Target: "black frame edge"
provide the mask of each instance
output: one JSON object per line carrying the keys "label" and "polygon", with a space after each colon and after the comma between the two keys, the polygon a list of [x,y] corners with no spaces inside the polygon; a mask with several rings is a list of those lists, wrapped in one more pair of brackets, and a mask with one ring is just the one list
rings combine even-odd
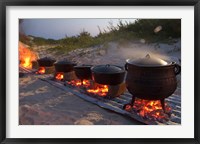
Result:
{"label": "black frame edge", "polygon": [[[199,51],[200,45],[200,27],[199,29],[200,23],[200,2],[199,0],[197,4],[196,2],[195,9],[195,22],[194,20],[195,28],[194,26],[195,30],[195,44],[194,42],[195,46],[195,96],[194,103],[195,101],[194,106],[195,104],[194,115],[195,133],[194,136],[196,141],[198,142],[196,143],[200,143],[200,133],[199,135],[200,129],[200,123],[199,125],[200,117],[200,107],[199,102],[200,104],[199,93],[200,95],[199,90],[199,86],[200,78],[198,74],[199,74],[200,70],[200,65],[199,67],[200,59],[200,49]],[[199,114],[197,115],[195,115],[195,114]]]}
{"label": "black frame edge", "polygon": [[[200,65],[199,67],[200,57],[199,59],[200,53],[199,47],[200,45],[200,31],[199,27],[200,23],[200,0],[181,0],[183,1],[177,0],[149,0],[151,1],[143,0],[134,0],[136,1],[127,0],[123,1],[119,0],[114,0],[117,3],[113,4],[113,0],[103,1],[102,2],[98,1],[98,2],[87,0],[69,0],[65,1],[59,0],[56,1],[52,0],[4,0],[0,2],[0,32],[1,30],[0,37],[0,62],[1,60],[0,68],[1,72],[0,79],[0,90],[1,94],[0,99],[0,143],[4,144],[5,143],[19,144],[36,143],[50,144],[53,143],[61,143],[76,144],[81,143],[94,144],[92,143],[98,144],[102,144],[100,143],[107,144],[114,143],[132,144],[136,143],[141,144],[147,144],[145,143],[152,144],[159,143],[164,142],[162,143],[181,144],[200,144],[200,137],[199,133],[200,127],[199,123],[200,117],[200,105],[197,103],[200,103],[198,86],[200,79],[198,75],[200,71]],[[31,139],[21,138],[18,139],[14,138],[6,138],[6,6],[60,6],[67,5],[71,6],[73,5],[90,6],[94,6],[98,5],[103,6],[107,6],[111,5],[116,6],[128,5],[143,6],[179,6],[177,5],[184,6],[194,6],[195,8],[195,50],[195,64],[194,62],[195,70],[195,115],[195,135],[194,139],[162,139],[111,139],[87,139],[89,138],[81,139],[48,139],[44,138],[40,139],[39,138],[35,139]]]}
{"label": "black frame edge", "polygon": [[25,144],[29,143],[46,144],[56,144],[60,143],[75,144],[82,144],[80,143],[89,144],[113,144],[111,143],[120,144],[160,144],[164,143],[177,144],[198,144],[196,140],[192,139],[165,139],[159,138],[161,139],[150,138],[144,139],[140,138],[136,139],[131,138],[125,139],[119,138],[121,139],[116,139],[112,138],[108,139],[104,138],[91,138],[93,139],[87,138],[81,138],[77,139],[73,138],[69,139],[61,138],[62,139],[57,138],[49,139],[45,138],[39,139],[38,138],[36,139],[30,138],[32,139],[7,139],[3,142],[5,143],[14,144]]}
{"label": "black frame edge", "polygon": [[6,5],[25,6],[61,6],[65,5],[72,6],[78,6],[76,5],[83,6],[123,6],[128,6],[132,5],[139,6],[180,6],[189,6],[187,5],[193,6],[199,1],[197,0],[122,0],[101,0],[103,1],[98,0],[94,1],[96,0],[4,0],[6,4]]}
{"label": "black frame edge", "polygon": [[5,3],[1,2],[0,3],[1,14],[0,17],[0,29],[1,33],[0,34],[0,62],[1,60],[0,68],[1,72],[0,79],[0,90],[1,94],[0,99],[0,118],[1,116],[0,123],[0,141],[4,141],[6,138],[6,71],[6,53],[5,40],[6,42],[5,35],[6,35],[5,26],[6,21],[5,14]]}

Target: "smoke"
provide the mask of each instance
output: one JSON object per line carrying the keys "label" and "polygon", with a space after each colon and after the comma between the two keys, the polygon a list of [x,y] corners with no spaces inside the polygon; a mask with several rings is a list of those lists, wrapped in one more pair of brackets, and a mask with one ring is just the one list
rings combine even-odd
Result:
{"label": "smoke", "polygon": [[170,60],[170,58],[166,53],[159,51],[157,47],[155,45],[141,44],[131,44],[125,47],[120,47],[118,50],[119,56],[120,54],[123,58],[130,59],[135,59],[142,58],[146,56],[148,54],[152,57],[158,58],[168,61]]}

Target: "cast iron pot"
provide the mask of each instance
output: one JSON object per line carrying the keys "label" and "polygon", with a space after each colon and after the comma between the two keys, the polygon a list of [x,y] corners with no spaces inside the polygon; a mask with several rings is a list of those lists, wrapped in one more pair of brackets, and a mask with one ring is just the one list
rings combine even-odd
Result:
{"label": "cast iron pot", "polygon": [[74,67],[76,64],[72,62],[65,59],[60,61],[59,61],[55,63],[54,64],[56,72],[62,72],[66,73],[69,72],[74,71]]}
{"label": "cast iron pot", "polygon": [[92,73],[92,77],[95,82],[100,84],[109,85],[116,85],[120,84],[124,81],[125,75],[125,71],[124,69],[120,67],[115,65],[111,65],[107,64],[108,65],[101,65],[93,66],[91,69]]}
{"label": "cast iron pot", "polygon": [[77,77],[82,80],[84,79],[88,80],[86,79],[92,79],[92,75],[91,70],[92,65],[83,65],[79,66],[74,66],[74,70]]}
{"label": "cast iron pot", "polygon": [[179,65],[174,62],[170,62],[164,61],[160,59],[155,58],[151,58],[148,54],[145,58],[137,60],[132,60],[130,59],[126,60],[125,69],[128,71],[126,79],[126,83],[128,91],[134,96],[142,99],[153,100],[160,100],[168,97],[173,94],[177,87],[177,83],[176,76],[177,75],[181,72],[181,68],[180,65]]}
{"label": "cast iron pot", "polygon": [[45,58],[38,59],[37,61],[40,67],[48,67],[53,66],[53,65],[56,60],[52,58],[48,57],[43,57]]}

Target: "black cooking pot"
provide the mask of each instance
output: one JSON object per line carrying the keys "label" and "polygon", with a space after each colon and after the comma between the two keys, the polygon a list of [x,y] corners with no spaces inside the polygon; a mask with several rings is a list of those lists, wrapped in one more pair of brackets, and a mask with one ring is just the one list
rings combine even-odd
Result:
{"label": "black cooking pot", "polygon": [[124,69],[120,67],[115,65],[111,65],[107,64],[108,65],[101,65],[93,66],[91,69],[92,73],[92,77],[95,82],[100,84],[111,85],[116,85],[121,84],[124,80],[125,75],[125,71]]}
{"label": "black cooking pot", "polygon": [[92,79],[91,69],[92,65],[82,65],[80,66],[74,66],[74,70],[77,77],[82,80],[85,79]]}
{"label": "black cooking pot", "polygon": [[164,60],[152,57],[148,55],[144,58],[139,59],[135,60],[131,59],[126,60],[125,69],[128,71],[126,79],[126,83],[128,91],[134,96],[140,98],[150,100],[158,100],[163,99],[173,94],[177,87],[177,83],[176,76],[177,75],[181,72],[181,68],[180,65],[176,64],[175,62],[171,62],[165,61]]}
{"label": "black cooking pot", "polygon": [[39,66],[42,67],[49,67],[53,66],[53,65],[56,60],[50,57],[45,57],[37,60]]}
{"label": "black cooking pot", "polygon": [[72,62],[67,60],[68,59],[64,59],[64,60],[59,61],[55,63],[54,64],[56,72],[64,72],[65,73],[70,72],[74,70],[74,67],[76,64]]}

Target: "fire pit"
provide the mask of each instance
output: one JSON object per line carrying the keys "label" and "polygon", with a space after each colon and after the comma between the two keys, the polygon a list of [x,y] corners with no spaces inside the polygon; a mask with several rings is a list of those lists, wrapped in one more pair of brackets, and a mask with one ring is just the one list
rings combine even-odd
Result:
{"label": "fire pit", "polygon": [[19,42],[19,64],[20,66],[25,68],[32,69],[32,61],[36,61],[38,57],[37,58],[37,54],[32,51],[31,50],[29,47],[21,42]]}
{"label": "fire pit", "polygon": [[48,57],[45,57],[37,60],[39,67],[37,72],[35,73],[40,74],[52,74],[54,71],[54,66],[53,65],[56,60],[52,58]]}
{"label": "fire pit", "polygon": [[92,74],[92,78],[94,82],[94,84],[92,88],[88,90],[87,91],[87,92],[100,95],[101,96],[108,98],[112,98],[120,96],[126,89],[125,83],[124,82],[125,74],[125,70],[119,66],[107,64],[108,65],[100,65],[94,66],[91,68]]}
{"label": "fire pit", "polygon": [[[84,66],[76,66],[74,67],[75,71],[76,74],[79,79],[80,80],[72,80],[67,83],[75,87],[82,87],[86,93],[90,95],[103,97],[106,98],[113,98],[119,96],[126,90],[126,86],[124,82],[125,71],[120,67],[112,65],[101,65],[90,67],[92,66],[86,65],[82,65]],[[92,80],[91,78],[92,76]]]}
{"label": "fire pit", "polygon": [[64,60],[59,61],[54,64],[55,67],[55,71],[54,78],[58,80],[66,81],[70,81],[76,79],[77,79],[77,78],[74,72],[74,67],[76,64],[72,62],[67,60],[68,59],[64,59]]}
{"label": "fire pit", "polygon": [[140,59],[132,60],[130,59],[126,61],[126,66],[125,64],[126,69],[128,72],[126,80],[127,87],[128,91],[132,94],[132,99],[131,103],[124,106],[125,110],[129,105],[133,106],[135,101],[135,97],[145,100],[159,100],[163,110],[166,111],[165,104],[165,98],[166,98],[173,94],[177,87],[176,75],[180,74],[181,67],[174,62],[169,62],[153,57],[152,58],[149,54],[145,57]]}
{"label": "fire pit", "polygon": [[[126,110],[123,110],[123,106],[131,101],[133,96],[126,90],[126,86],[124,82],[119,85],[112,85],[100,84],[96,82],[91,79],[81,81],[80,79],[76,79],[69,81],[60,81],[54,79],[50,73],[45,75],[39,75],[39,79],[47,82],[56,87],[65,91],[70,92],[77,96],[93,103],[102,107],[130,117],[146,124],[159,124],[157,125],[163,124],[168,125],[181,124],[181,97],[179,96],[180,92],[180,88],[177,88],[177,91],[173,94],[165,99],[166,103],[165,104],[165,108],[166,112],[163,111],[162,106],[159,100],[147,100],[135,97],[134,105],[127,105]],[[20,67],[21,72],[32,73],[32,70],[24,69]],[[114,92],[118,92],[118,94],[114,94]]]}
{"label": "fire pit", "polygon": [[87,90],[88,93],[91,94],[98,96],[105,97],[105,98],[109,98],[109,99],[117,97],[124,93],[126,89],[126,87],[125,83],[123,83],[116,85],[105,85],[99,84],[94,82],[92,87],[88,89]]}
{"label": "fire pit", "polygon": [[118,85],[107,85],[99,84],[95,82],[92,80],[82,80],[84,81],[78,79],[70,81],[69,81],[66,83],[76,88],[78,88],[84,91],[84,93],[85,93],[92,96],[98,97],[102,97],[110,99],[116,97],[120,96],[120,95],[126,91],[126,87],[125,83],[122,83]]}

